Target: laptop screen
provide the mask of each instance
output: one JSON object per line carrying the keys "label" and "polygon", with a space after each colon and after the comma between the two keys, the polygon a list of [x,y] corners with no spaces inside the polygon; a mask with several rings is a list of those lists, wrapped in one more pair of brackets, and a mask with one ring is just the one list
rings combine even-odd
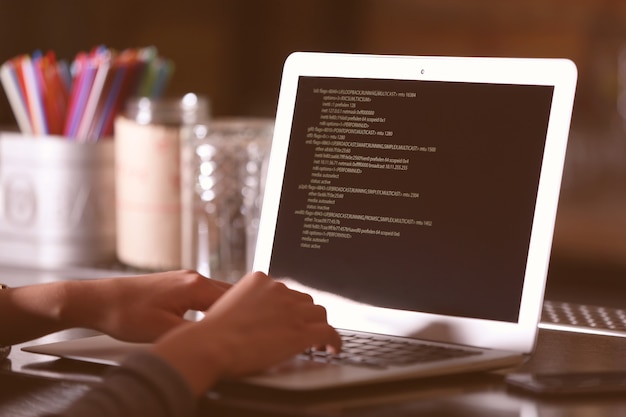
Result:
{"label": "laptop screen", "polygon": [[553,86],[300,76],[269,271],[273,277],[288,277],[308,287],[336,294],[354,301],[387,308],[464,317],[515,322],[518,317],[533,217],[553,92]]}

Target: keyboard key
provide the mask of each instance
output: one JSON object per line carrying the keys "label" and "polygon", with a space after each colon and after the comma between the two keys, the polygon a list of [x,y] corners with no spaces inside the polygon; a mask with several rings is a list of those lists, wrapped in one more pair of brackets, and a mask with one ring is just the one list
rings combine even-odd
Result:
{"label": "keyboard key", "polygon": [[467,350],[460,348],[441,346],[405,339],[392,339],[387,337],[367,334],[348,333],[344,331],[340,331],[343,341],[342,353],[336,355],[323,351],[309,351],[302,354],[301,358],[318,362],[325,362],[337,364],[345,364],[380,368],[390,366],[399,366],[478,354],[481,351]]}

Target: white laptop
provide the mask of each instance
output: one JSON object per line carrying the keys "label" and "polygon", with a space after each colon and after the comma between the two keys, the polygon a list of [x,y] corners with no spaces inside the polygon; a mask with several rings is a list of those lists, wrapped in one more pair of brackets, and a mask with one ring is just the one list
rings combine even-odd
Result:
{"label": "white laptop", "polygon": [[[356,332],[386,349],[395,341],[405,344],[407,351],[388,362],[382,356],[331,358],[309,354],[243,381],[287,390],[308,390],[507,367],[517,364],[533,352],[542,305],[577,76],[575,64],[565,59],[532,59],[384,56],[295,52],[285,62],[254,264],[254,268],[284,280],[291,287],[311,293],[316,302],[327,307],[329,321],[343,333],[347,350],[358,343],[347,333]],[[100,336],[73,342],[29,347],[30,351],[114,364],[133,346]],[[453,348],[445,359],[411,359],[417,343]],[[369,345],[359,351],[377,351]]]}

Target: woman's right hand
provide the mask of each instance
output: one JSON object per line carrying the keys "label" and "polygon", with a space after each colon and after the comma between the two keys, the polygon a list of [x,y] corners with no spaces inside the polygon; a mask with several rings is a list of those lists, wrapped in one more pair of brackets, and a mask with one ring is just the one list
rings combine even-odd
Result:
{"label": "woman's right hand", "polygon": [[169,332],[154,345],[153,351],[167,361],[185,377],[197,395],[204,393],[221,378],[240,376],[260,371],[287,359],[311,347],[324,347],[337,353],[341,348],[341,338],[327,322],[326,311],[322,306],[316,305],[310,295],[289,289],[283,284],[260,272],[255,272],[247,275],[224,293],[206,312],[202,321],[180,325]]}

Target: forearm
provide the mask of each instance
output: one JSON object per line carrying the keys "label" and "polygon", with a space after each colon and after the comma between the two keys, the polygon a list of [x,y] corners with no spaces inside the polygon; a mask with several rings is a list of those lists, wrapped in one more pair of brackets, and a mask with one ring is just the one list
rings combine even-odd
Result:
{"label": "forearm", "polygon": [[102,384],[90,391],[63,412],[54,417],[82,417],[115,416],[119,417],[144,416],[159,417],[157,416],[182,417],[192,416],[197,401],[186,383],[176,371],[159,357],[147,352],[142,352],[130,357],[119,368],[115,368],[105,379]]}
{"label": "forearm", "polygon": [[59,282],[12,288],[1,291],[0,296],[0,345],[10,345],[29,340],[60,330],[81,325],[81,320],[83,305],[90,303],[82,297],[77,304],[75,292],[83,292],[78,287],[84,284],[80,282],[63,281]]}
{"label": "forearm", "polygon": [[0,344],[14,344],[65,328],[82,327],[100,331],[118,339],[136,342],[151,342],[169,330],[185,322],[184,315],[187,310],[205,310],[228,289],[231,285],[207,279],[196,272],[183,270],[128,277],[116,277],[88,280],[72,280],[14,288],[0,291]]}

